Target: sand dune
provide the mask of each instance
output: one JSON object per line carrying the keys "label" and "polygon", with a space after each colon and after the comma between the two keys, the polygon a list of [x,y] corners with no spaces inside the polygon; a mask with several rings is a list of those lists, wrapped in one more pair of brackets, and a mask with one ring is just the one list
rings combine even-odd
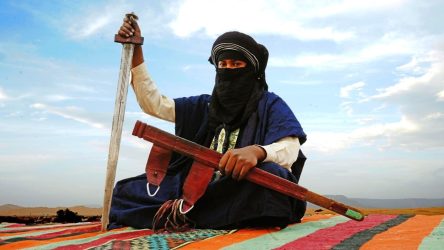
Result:
{"label": "sand dune", "polygon": [[24,207],[7,204],[7,205],[0,206],[0,216],[55,216],[58,210],[64,210],[67,208],[72,211],[77,213],[78,215],[85,216],[92,216],[101,215],[102,209],[100,208],[91,208],[83,206],[63,207]]}
{"label": "sand dune", "polygon": [[[82,216],[94,216],[101,215],[102,209],[100,208],[92,208],[84,206],[62,207],[23,207],[9,204],[0,206],[0,216],[55,216],[58,210],[67,208],[72,211]],[[444,214],[444,207],[435,207],[433,208],[416,208],[394,209],[365,209],[367,208],[362,209],[364,214],[412,214],[433,215]],[[323,210],[315,213],[316,209],[308,208],[306,215],[324,213],[332,213],[331,211],[324,209]]]}

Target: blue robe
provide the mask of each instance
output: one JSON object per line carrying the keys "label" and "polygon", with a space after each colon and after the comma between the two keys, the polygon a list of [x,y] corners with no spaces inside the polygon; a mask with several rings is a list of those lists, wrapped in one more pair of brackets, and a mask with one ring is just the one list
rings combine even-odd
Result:
{"label": "blue robe", "polygon": [[[186,215],[196,223],[196,228],[233,228],[263,226],[277,226],[284,227],[290,223],[299,222],[305,212],[306,203],[247,181],[236,181],[229,177],[225,176],[220,179],[210,183],[205,193],[196,203],[194,208]],[[151,228],[153,217],[161,205],[168,200],[180,198],[182,194],[182,185],[192,163],[190,159],[173,153],[166,177],[161,184],[159,191],[154,198],[147,195],[145,174],[119,181],[114,189],[110,215],[110,223],[109,228],[128,226],[139,228]],[[236,147],[242,147],[254,144],[267,145],[289,136],[299,137],[301,144],[306,141],[306,136],[300,124],[286,103],[274,93],[265,92],[259,101],[257,111],[253,113],[239,135]],[[176,135],[208,147],[213,135],[208,133],[208,108],[211,95],[201,95],[175,99],[176,124],[175,129]],[[292,167],[292,172],[274,163],[260,163],[258,167],[293,182],[297,183],[305,158],[300,151],[298,160]]]}

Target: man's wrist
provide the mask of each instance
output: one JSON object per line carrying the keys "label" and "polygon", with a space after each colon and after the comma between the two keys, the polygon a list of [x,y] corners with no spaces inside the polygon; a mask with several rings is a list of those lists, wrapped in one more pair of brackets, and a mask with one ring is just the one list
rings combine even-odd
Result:
{"label": "man's wrist", "polygon": [[144,62],[143,53],[143,51],[141,45],[136,45],[134,48],[134,50],[132,62],[132,68],[134,68],[138,66]]}
{"label": "man's wrist", "polygon": [[258,161],[261,162],[265,160],[267,156],[267,152],[266,151],[262,146],[255,144],[255,148],[257,148],[257,153],[258,151],[257,155]]}

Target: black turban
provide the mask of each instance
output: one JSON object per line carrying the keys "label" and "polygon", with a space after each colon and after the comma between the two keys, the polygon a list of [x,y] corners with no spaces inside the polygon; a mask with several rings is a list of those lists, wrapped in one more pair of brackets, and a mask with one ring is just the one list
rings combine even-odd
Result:
{"label": "black turban", "polygon": [[232,32],[227,32],[218,37],[213,44],[210,59],[209,57],[209,62],[217,67],[217,64],[220,59],[219,57],[223,51],[237,51],[241,53],[248,61],[253,67],[258,77],[262,79],[264,83],[266,91],[268,87],[265,81],[265,71],[267,64],[269,55],[268,51],[265,46],[256,42],[252,37],[246,34],[240,32],[234,31],[230,31]]}

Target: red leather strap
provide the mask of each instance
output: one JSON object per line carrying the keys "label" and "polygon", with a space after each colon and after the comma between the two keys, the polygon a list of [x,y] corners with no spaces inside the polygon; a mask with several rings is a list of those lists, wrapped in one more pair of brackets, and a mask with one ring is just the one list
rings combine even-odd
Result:
{"label": "red leather strap", "polygon": [[204,194],[209,183],[213,175],[214,171],[213,169],[198,161],[194,161],[183,186],[183,198],[184,202],[183,203],[182,210],[184,213],[188,212],[199,198]]}
{"label": "red leather strap", "polygon": [[172,151],[159,146],[155,144],[152,147],[145,169],[148,183],[153,184],[151,185],[159,186],[166,174],[169,163],[171,157]]}

